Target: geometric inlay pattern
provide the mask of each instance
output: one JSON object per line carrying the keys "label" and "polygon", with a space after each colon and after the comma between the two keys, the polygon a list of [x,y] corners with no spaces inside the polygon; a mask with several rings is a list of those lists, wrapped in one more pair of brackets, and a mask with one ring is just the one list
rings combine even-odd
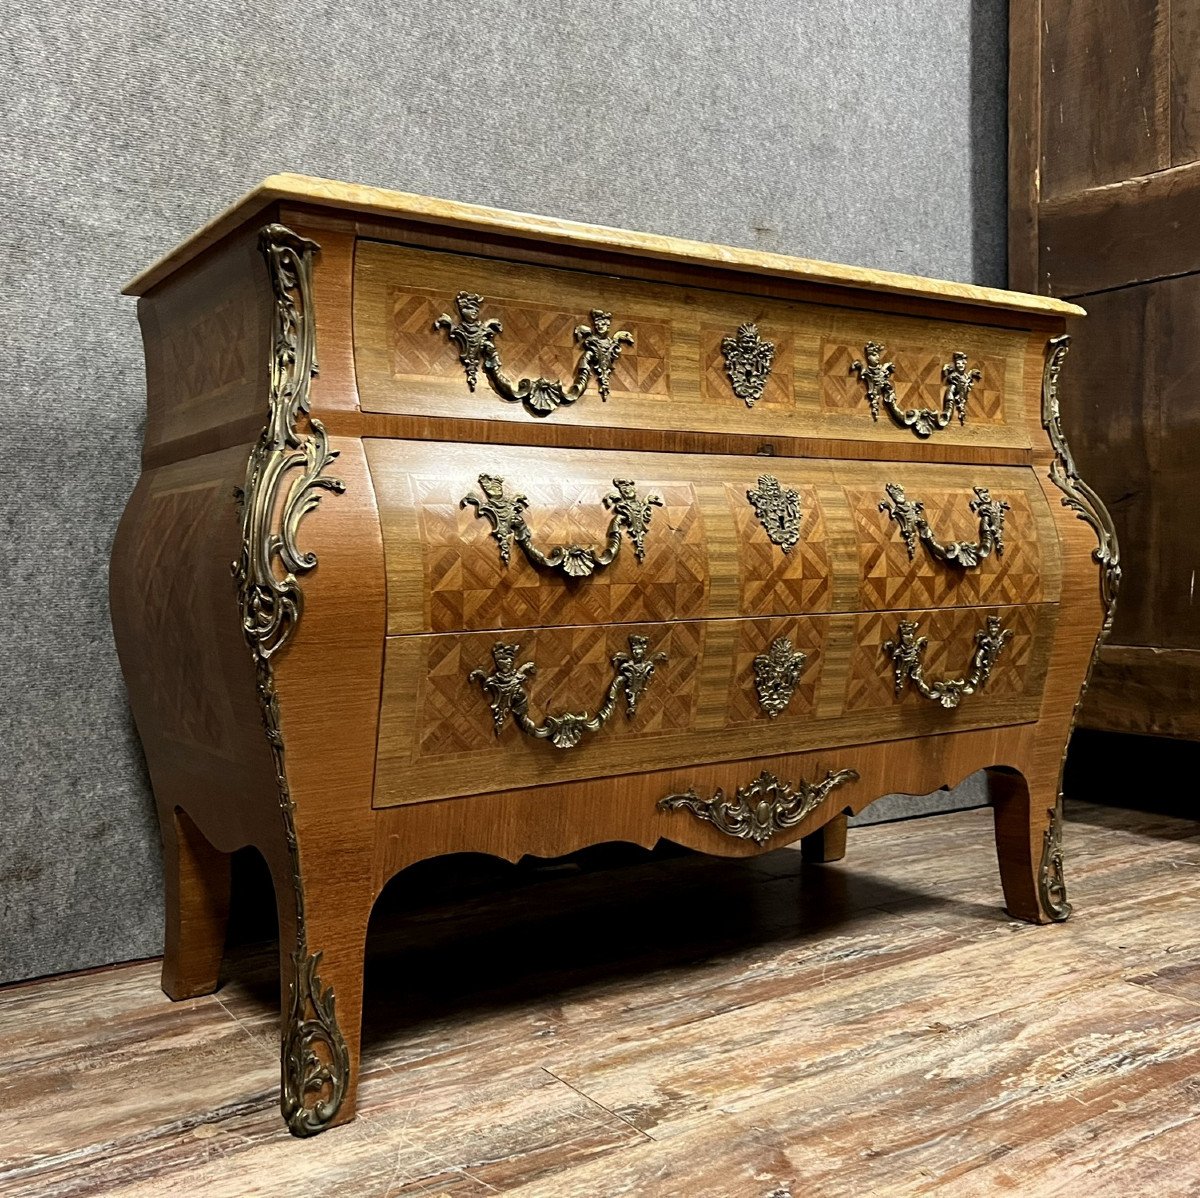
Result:
{"label": "geometric inlay pattern", "polygon": [[[221,481],[199,486],[185,484],[153,494],[141,528],[156,533],[140,536],[134,544],[135,562],[132,577],[157,579],[163,591],[157,597],[169,619],[159,618],[151,631],[158,646],[175,660],[194,661],[194,645],[189,630],[205,627],[210,618],[211,589],[198,583],[193,570],[178,568],[177,563],[208,562],[214,522],[222,529],[235,526],[233,505],[227,488]],[[156,713],[170,730],[171,742],[199,746],[231,743],[240,719],[231,702],[229,688],[219,684],[215,659],[210,657],[192,667],[197,685],[187,691],[173,684],[167,671],[145,670],[142,683],[151,689]],[[158,535],[157,530],[171,528],[170,539]],[[219,572],[222,582],[229,577],[227,566]]]}
{"label": "geometric inlay pattern", "polygon": [[[811,719],[824,656],[824,648],[829,622],[828,616],[739,620],[740,635],[735,647],[734,665],[726,707],[725,727],[769,723],[774,726]],[[794,651],[805,654],[807,659],[790,701],[774,720],[769,720],[759,700],[755,683],[754,659],[767,652],[772,641],[779,637],[788,637]]]}
{"label": "geometric inlay pattern", "polygon": [[[540,722],[548,714],[596,712],[613,680],[612,656],[629,652],[629,635],[639,633],[649,638],[649,654],[666,652],[668,660],[657,665],[653,683],[641,693],[634,718],[626,718],[623,705],[601,730],[572,750],[576,758],[599,751],[611,760],[614,739],[687,732],[694,721],[705,630],[703,621],[662,625],[526,629],[505,639],[520,644],[519,663],[536,662],[537,672],[526,681],[530,718]],[[471,669],[493,670],[493,633],[423,636],[425,654],[419,682],[414,758],[458,758],[465,754],[505,754],[521,743],[557,757],[555,748],[529,739],[511,720],[497,737],[487,698],[468,677]]]}
{"label": "geometric inlay pattern", "polygon": [[[882,485],[875,489],[845,488],[857,535],[860,576],[860,606],[866,609],[895,609],[936,606],[1038,603],[1042,600],[1041,557],[1036,528],[1027,491],[1017,489],[992,492],[992,498],[1007,501],[1012,508],[1005,516],[1003,556],[994,552],[971,569],[961,569],[936,561],[919,541],[915,556],[910,560],[899,526],[878,506],[886,497]],[[923,482],[914,492],[925,505],[925,517],[940,542],[977,540],[979,533],[979,517],[969,509],[973,494],[965,483],[957,489],[927,487]],[[899,482],[899,468],[891,470]]]}
{"label": "geometric inlay pattern", "polygon": [[795,488],[799,493],[801,506],[800,539],[787,554],[771,541],[746,495],[747,490],[757,489],[757,481],[748,477],[746,486],[726,485],[727,501],[733,514],[739,560],[740,594],[739,612],[743,615],[789,614],[829,611],[832,597],[832,578],[827,547],[824,517],[815,486],[802,485]]}
{"label": "geometric inlay pattern", "polygon": [[[736,335],[737,327],[702,324],[700,330],[701,397],[731,404],[745,404],[735,395],[726,367],[726,360],[722,347],[723,338]],[[754,404],[754,408],[767,407],[790,409],[794,404],[793,338],[777,326],[760,324],[759,331],[761,339],[775,342],[775,352],[771,368],[761,396]]]}
{"label": "geometric inlay pattern", "polygon": [[899,699],[894,693],[894,664],[883,648],[884,642],[896,640],[899,619],[918,621],[918,636],[927,638],[928,643],[922,657],[922,671],[927,681],[965,677],[977,647],[975,635],[985,624],[988,613],[1000,615],[1002,627],[1014,633],[998,658],[986,683],[974,694],[963,700],[963,709],[975,712],[995,699],[1019,697],[1025,695],[1039,609],[1027,607],[989,609],[948,608],[918,612],[864,612],[856,617],[853,649],[847,683],[846,712],[885,709],[901,705],[928,708],[930,703],[910,685]]}
{"label": "geometric inlay pattern", "polygon": [[[885,342],[884,360],[896,364],[891,377],[898,405],[905,409],[928,408],[938,412],[942,410],[946,387],[942,374],[942,367],[951,362],[951,352],[939,353],[901,348],[892,342]],[[851,372],[851,363],[864,357],[864,343],[851,343],[827,338],[822,340],[820,352],[820,391],[822,408],[834,411],[861,411],[870,419],[866,390],[860,378]],[[972,388],[967,405],[967,424],[1004,424],[1005,358],[995,356],[971,356],[970,366],[982,370],[982,377]]]}
{"label": "geometric inlay pattern", "polygon": [[[433,632],[566,625],[695,619],[707,613],[708,560],[702,519],[691,484],[637,479],[640,495],[659,494],[664,506],[654,509],[646,535],[644,560],[638,563],[631,544],[624,544],[611,566],[586,578],[570,578],[536,568],[522,553],[514,553],[507,567],[501,560],[487,522],[459,504],[463,496],[477,490],[474,476],[410,477],[419,516],[424,559],[428,626]],[[610,515],[601,501],[614,490],[611,483],[514,477],[511,488],[527,495],[530,504],[523,514],[540,549],[573,544],[603,548]]]}
{"label": "geometric inlay pattern", "polygon": [[255,357],[252,372],[247,365],[247,348],[257,349],[246,326],[246,304],[232,301],[195,315],[190,322],[173,328],[161,343],[161,370],[170,383],[172,402],[176,404],[206,398],[253,375],[255,379],[259,379],[260,363]]}
{"label": "geometric inlay pattern", "polygon": [[[506,372],[512,379],[543,377],[569,384],[574,375],[581,351],[573,330],[590,322],[589,306],[582,303],[578,311],[565,312],[561,309],[488,296],[490,316],[502,320],[503,332],[496,337]],[[454,303],[448,291],[393,287],[392,292],[392,373],[395,378],[455,379],[463,383],[464,396],[468,393],[457,349],[444,334],[434,330],[434,321]],[[670,398],[669,352],[670,325],[663,321],[629,320],[618,310],[613,313],[615,325],[632,333],[635,344],[624,347],[612,370],[610,389],[613,396],[625,394]]]}

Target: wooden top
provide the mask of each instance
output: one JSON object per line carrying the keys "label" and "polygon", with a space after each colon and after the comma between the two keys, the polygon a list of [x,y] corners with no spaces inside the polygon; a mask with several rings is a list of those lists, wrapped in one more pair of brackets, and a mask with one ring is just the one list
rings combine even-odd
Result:
{"label": "wooden top", "polygon": [[608,249],[630,255],[691,264],[703,264],[745,272],[791,278],[807,282],[911,296],[950,300],[987,309],[1058,315],[1083,315],[1081,307],[1055,299],[960,283],[942,281],[651,234],[626,231],[300,175],[282,174],[270,176],[124,287],[123,294],[142,295],[246,221],[278,201],[324,206],[373,216],[390,217],[486,233],[498,233],[567,246]]}

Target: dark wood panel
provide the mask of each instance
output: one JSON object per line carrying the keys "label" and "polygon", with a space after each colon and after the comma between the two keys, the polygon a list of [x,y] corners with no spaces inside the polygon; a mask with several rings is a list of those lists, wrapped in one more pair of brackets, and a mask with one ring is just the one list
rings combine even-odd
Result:
{"label": "dark wood panel", "polygon": [[1152,284],[1152,340],[1148,351],[1151,389],[1147,397],[1146,424],[1153,442],[1151,504],[1154,510],[1153,545],[1156,559],[1152,610],[1152,634],[1145,639],[1147,644],[1200,650],[1200,602],[1196,602],[1200,568],[1200,535],[1195,516],[1196,485],[1200,463],[1200,273]]}
{"label": "dark wood panel", "polygon": [[[1010,7],[1010,283],[1034,286],[1043,293],[1080,300],[1091,315],[1072,324],[1076,347],[1062,379],[1063,419],[1080,471],[1109,504],[1120,537],[1124,574],[1112,637],[1079,718],[1091,726],[1163,735],[1200,737],[1200,691],[1175,653],[1200,652],[1200,617],[1195,601],[1198,539],[1189,516],[1200,449],[1200,357],[1196,334],[1200,319],[1200,0],[1012,0]],[[1041,166],[1030,180],[1030,157]]]}
{"label": "dark wood panel", "polygon": [[1141,630],[1152,624],[1151,526],[1149,439],[1145,423],[1147,376],[1145,334],[1149,288],[1141,287],[1091,297],[1088,318],[1074,322],[1071,332],[1075,342],[1060,382],[1063,422],[1080,472],[1105,500],[1117,527],[1122,554],[1123,584],[1117,607],[1114,637],[1121,642],[1138,641]]}
{"label": "dark wood panel", "polygon": [[1078,721],[1081,726],[1117,732],[1133,732],[1180,738],[1200,739],[1200,650],[1164,649],[1141,646],[1106,646],[1101,653]]}
{"label": "dark wood panel", "polygon": [[1175,165],[1196,161],[1200,156],[1200,0],[1170,0],[1170,45],[1171,49],[1170,105],[1171,159]]}
{"label": "dark wood panel", "polygon": [[1170,165],[1167,45],[1169,30],[1167,0],[1042,0],[1043,44],[1041,67],[1041,183],[1043,200],[1158,170]]}
{"label": "dark wood panel", "polygon": [[1009,286],[1015,289],[1038,291],[1038,217],[1041,89],[1040,64],[1042,43],[1041,0],[1011,0],[1009,8],[1009,37],[1008,220],[1008,254]]}
{"label": "dark wood panel", "polygon": [[1110,506],[1120,539],[1124,576],[1113,635],[1113,643],[1195,648],[1200,644],[1200,604],[1196,604],[1197,532],[1192,514],[1197,463],[1200,457],[1200,343],[1194,332],[1200,325],[1200,274],[1092,296],[1090,318],[1075,324],[1075,350],[1063,378],[1063,415],[1078,467]]}
{"label": "dark wood panel", "polygon": [[1058,296],[1080,297],[1096,291],[1200,270],[1200,222],[1195,217],[1200,208],[1200,164],[1193,164],[1130,180],[1041,205],[1038,215],[1038,233],[1041,243],[1038,288]]}

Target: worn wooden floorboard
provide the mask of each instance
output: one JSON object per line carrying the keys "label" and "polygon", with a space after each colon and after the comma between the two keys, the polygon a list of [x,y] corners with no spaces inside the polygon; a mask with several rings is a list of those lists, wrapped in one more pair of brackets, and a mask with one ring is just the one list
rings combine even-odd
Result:
{"label": "worn wooden floorboard", "polygon": [[1073,804],[1067,815],[1068,876],[1077,913],[1067,925],[1037,928],[1011,922],[1002,910],[988,810],[852,830],[844,863],[802,867],[795,849],[743,863],[631,850],[532,869],[484,862],[475,873],[419,869],[400,876],[371,935],[359,1120],[309,1142],[293,1141],[277,1116],[277,971],[272,947],[235,952],[219,994],[173,1005],[159,992],[156,963],[0,989],[0,1194],[46,1196],[251,1195],[616,1196],[799,1198],[800,1194],[1109,1195],[1200,1193],[1200,823]]}

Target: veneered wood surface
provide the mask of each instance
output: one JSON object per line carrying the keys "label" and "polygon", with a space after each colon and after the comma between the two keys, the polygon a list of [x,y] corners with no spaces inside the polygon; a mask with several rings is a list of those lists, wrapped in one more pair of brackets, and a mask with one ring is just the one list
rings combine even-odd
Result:
{"label": "veneered wood surface", "polygon": [[[1031,469],[983,466],[951,467],[895,463],[861,464],[788,459],[539,449],[370,439],[364,442],[380,509],[388,574],[389,634],[432,632],[946,606],[1056,602],[1061,571],[1054,519]],[[535,567],[514,543],[505,566],[489,520],[461,502],[468,494],[484,502],[479,475],[503,476],[506,494],[530,500],[523,515],[543,553],[563,544],[602,548],[611,515],[603,503],[617,477],[635,480],[639,497],[658,496],[664,504],[653,507],[640,563],[627,536],[612,565],[580,580]],[[880,509],[889,482],[903,486],[910,501],[923,502],[934,534],[942,541],[979,541],[979,518],[969,509],[977,485],[1012,506],[1005,518],[1004,551],[965,571],[936,561],[922,543],[910,560],[898,525]],[[768,474],[799,495],[800,541],[788,551],[771,541],[748,497]]]}
{"label": "veneered wood surface", "polygon": [[[488,403],[463,416],[361,413],[361,331],[350,308],[359,217],[310,203],[253,210],[255,221],[276,218],[319,243],[313,281],[321,373],[312,386],[312,413],[327,423],[343,493],[327,493],[298,529],[305,605],[297,634],[272,661],[288,790],[280,792],[254,689],[253,659],[240,633],[230,564],[240,549],[235,495],[256,430],[237,411],[155,443],[114,551],[114,621],[164,825],[180,807],[218,851],[179,854],[166,984],[183,993],[212,983],[225,851],[251,844],[265,855],[275,884],[280,926],[280,983],[286,1005],[303,897],[305,953],[319,953],[319,987],[332,989],[352,1068],[337,1122],[350,1120],[356,1105],[365,937],[373,901],[395,872],[433,855],[552,856],[613,839],[650,845],[665,837],[712,854],[763,855],[685,811],[659,812],[657,799],[689,788],[732,795],[768,767],[793,784],[851,765],[861,776],[771,843],[787,844],[890,791],[924,792],[996,766],[996,845],[1006,906],[1019,919],[1046,921],[1036,879],[1070,716],[1100,619],[1092,536],[1042,478],[1050,454],[1037,415],[1044,335],[1058,331],[1063,305],[988,300],[986,325],[967,290],[876,293],[858,284],[742,266],[616,244],[607,271],[637,260],[619,294],[707,295],[725,317],[735,293],[772,312],[821,299],[837,329],[854,331],[831,351],[844,357],[870,326],[921,328],[921,344],[888,346],[907,370],[937,369],[939,331],[951,324],[1003,348],[1004,446],[979,439],[923,445],[907,432],[873,443],[851,423],[842,431],[758,432],[746,425],[700,430],[498,420]],[[463,697],[454,654],[478,642],[484,660],[506,624],[387,636],[395,535],[376,503],[376,438],[428,443],[467,437],[528,445],[502,450],[512,460],[570,446],[606,486],[611,456],[657,458],[661,482],[703,489],[730,459],[685,460],[685,453],[742,451],[736,473],[722,479],[725,525],[700,503],[660,509],[660,527],[699,512],[708,591],[727,603],[728,617],[634,619],[614,605],[587,621],[514,628],[532,652],[557,638],[536,704],[586,684],[632,630],[672,639],[671,662],[695,675],[661,691],[662,711],[644,696],[645,732],[611,728],[572,758],[543,743],[499,746],[504,761],[481,762],[460,751],[450,761],[398,767],[393,745],[377,757],[382,704],[409,703],[410,711],[382,715],[383,739],[435,748],[451,740],[410,708],[428,669],[395,665],[395,654],[445,650],[449,719],[476,711],[486,739],[492,721],[479,688]],[[960,506],[968,473],[1020,481],[1012,528],[1036,527],[1037,565],[1014,552],[1005,566],[1028,595],[933,586],[926,561],[894,588],[887,583],[896,546],[872,505],[883,481],[899,481],[928,505],[940,536],[964,539],[977,531]],[[775,464],[807,484],[814,542],[823,534],[847,568],[833,571],[828,604],[804,591],[783,603],[744,552],[755,532],[743,509],[728,504]],[[534,242],[528,229],[461,223],[434,204],[424,218],[381,212],[373,236],[408,236],[420,224],[424,258],[473,260],[526,288],[529,303],[557,297],[529,290],[524,275],[597,267],[604,239]],[[988,686],[951,714],[911,695],[897,703],[880,649],[901,592],[930,631],[929,673],[965,672],[983,616],[1001,602],[1017,633]],[[249,253],[250,227],[149,289],[155,336],[177,344],[203,322],[213,297],[194,280],[224,263],[232,291],[249,296],[263,290],[264,264]],[[792,714],[766,729],[741,677],[776,631],[786,630],[812,659]],[[694,382],[701,411],[719,399],[711,354],[718,325],[697,320]],[[779,339],[797,394],[800,357],[820,340],[785,329]],[[247,375],[247,411],[267,416],[268,359]],[[819,384],[821,353],[803,385],[834,413],[854,396]],[[152,370],[151,408],[175,419],[170,371]],[[814,457],[886,459],[871,465],[812,463]],[[561,489],[552,518],[578,519]],[[762,410],[788,406],[782,378]],[[371,806],[387,787],[400,806]]]}
{"label": "veneered wood surface", "polygon": [[144,465],[151,466],[234,444],[217,441],[223,432],[242,444],[253,440],[262,424],[270,349],[272,299],[269,282],[257,246],[257,228],[240,231],[215,251],[181,271],[171,287],[138,301],[138,314],[144,345],[148,401],[143,453]]}
{"label": "veneered wood surface", "polygon": [[1041,0],[1041,199],[1046,200],[1171,166],[1169,114],[1170,95],[1169,54],[1170,28],[1168,0]]}
{"label": "veneered wood surface", "polygon": [[[701,289],[684,289],[360,240],[355,259],[354,298],[357,381],[363,410],[446,418],[486,416],[495,421],[535,422],[848,438],[888,444],[916,439],[884,412],[873,421],[862,382],[849,369],[869,340],[881,341],[894,364],[897,398],[904,406],[942,408],[941,368],[960,349],[984,374],[971,393],[965,425],[956,421],[934,435],[939,442],[1027,448],[1023,370],[1030,343],[1021,332],[778,302]],[[458,319],[453,297],[461,290],[484,295],[481,319],[499,318],[505,327],[494,339],[507,373],[515,379],[541,376],[569,381],[579,354],[572,333],[596,307],[612,312],[614,330],[628,328],[635,339],[614,368],[611,399],[601,402],[594,382],[580,400],[541,419],[493,394],[482,374],[472,394],[454,345],[433,323],[442,313]],[[733,393],[715,346],[719,330],[730,336],[748,320],[781,348],[778,387],[750,408]]]}
{"label": "veneered wood surface", "polygon": [[[659,796],[653,770],[835,745],[884,740],[1035,720],[1059,611],[1054,604],[1021,607],[870,613],[755,621],[729,620],[527,629],[517,632],[388,637],[375,786],[376,807],[591,777],[632,775],[622,786],[650,806]],[[516,664],[534,662],[538,671],[526,684],[532,720],[568,712],[596,712],[613,677],[612,655],[627,650],[629,635],[646,636],[650,653],[666,652],[631,719],[620,705],[605,727],[567,751],[523,733],[511,722],[496,736],[489,701],[470,672],[494,672],[492,646],[497,640],[521,646]],[[893,664],[882,643],[896,639],[900,620],[913,619],[929,642],[923,661],[926,679],[961,678],[969,671],[978,633],[992,613],[1013,633],[985,685],[950,712],[917,693],[911,683],[900,698],[895,694]],[[810,657],[811,691],[799,687],[794,710],[773,720],[759,709],[754,689],[753,657],[776,635],[786,635]]]}
{"label": "veneered wood surface", "polygon": [[156,961],[0,990],[0,1056],[10,1117],[0,1132],[0,1190],[14,1198],[146,1198],[174,1192],[232,1198],[289,1193],[565,1197],[764,1194],[1045,1194],[1080,1189],[1097,1198],[1184,1194],[1200,1187],[1200,1130],[1191,1096],[1200,1059],[1200,936],[1194,916],[1200,849],[1195,822],[1068,802],[1067,875],[1077,913],[1065,927],[1033,928],[1002,916],[984,809],[852,830],[845,865],[802,865],[799,847],[747,862],[630,851],[622,858],[514,867],[445,861],[400,878],[372,928],[361,1094],[371,1117],[299,1146],[278,1121],[275,968],[270,946],[233,957],[220,994],[173,1005],[158,991]]}

